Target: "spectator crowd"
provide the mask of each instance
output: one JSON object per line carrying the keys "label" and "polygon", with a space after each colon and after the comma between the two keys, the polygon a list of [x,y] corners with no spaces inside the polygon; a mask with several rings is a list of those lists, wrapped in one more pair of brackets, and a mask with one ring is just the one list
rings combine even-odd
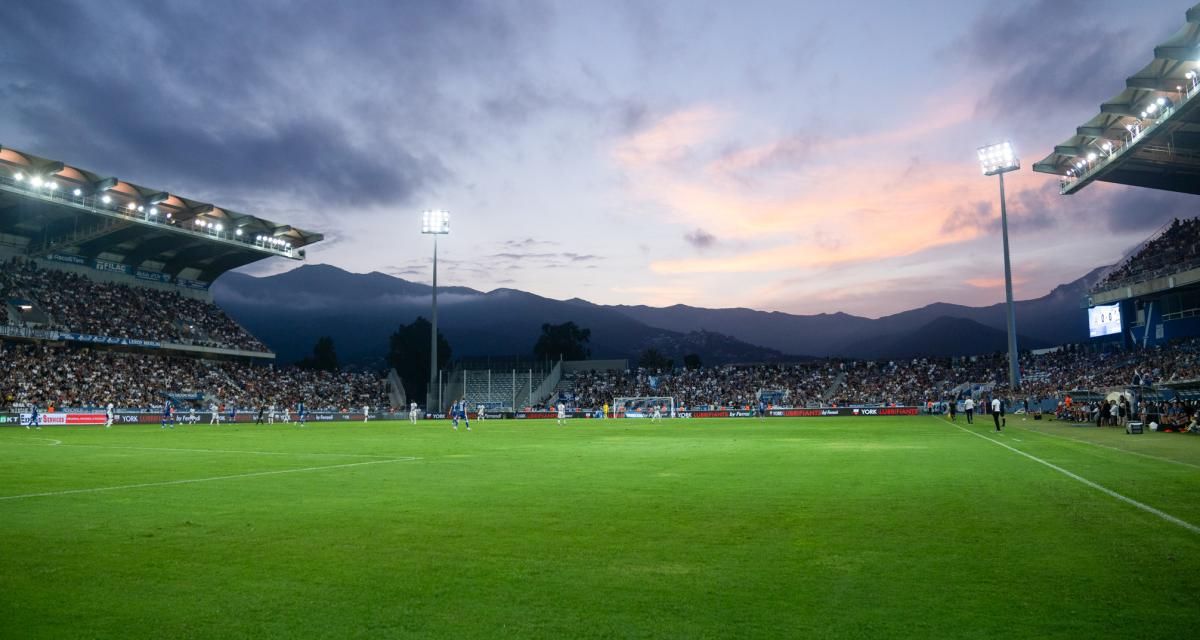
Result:
{"label": "spectator crowd", "polygon": [[309,410],[326,411],[357,410],[364,406],[388,407],[386,382],[378,376],[363,373],[331,372],[213,360],[101,349],[61,347],[43,343],[0,343],[0,365],[7,373],[0,382],[0,408],[29,406],[72,408],[101,408],[111,402],[118,408],[148,410],[160,408],[167,397],[193,397],[198,409],[207,409],[212,402],[245,410],[256,410],[259,406],[294,407],[303,402]]}
{"label": "spectator crowd", "polygon": [[1022,386],[1019,394],[1011,394],[1007,383],[1007,358],[1006,354],[954,359],[924,358],[884,362],[829,360],[787,365],[724,366],[689,370],[647,370],[579,372],[568,378],[561,398],[573,406],[595,408],[618,397],[673,397],[677,407],[695,408],[755,406],[763,392],[770,394],[772,404],[797,407],[874,405],[924,406],[973,393],[1021,397],[1034,404],[1076,389],[1103,389],[1120,386],[1147,387],[1156,384],[1200,379],[1200,340],[1188,340],[1161,347],[1126,351],[1106,351],[1071,345],[1038,356],[1027,352],[1021,356]]}
{"label": "spectator crowd", "polygon": [[1129,258],[1108,273],[1092,290],[1101,290],[1150,279],[1156,277],[1200,266],[1200,217],[1184,220],[1176,219],[1161,233],[1144,244]]}
{"label": "spectator crowd", "polygon": [[[0,264],[0,303],[12,300],[25,300],[31,302],[48,329],[99,336],[137,339],[202,346],[239,349],[262,352],[267,350],[261,343],[238,325],[213,303],[182,295],[176,291],[110,282],[98,282],[80,274],[38,267],[33,261],[14,259]],[[10,318],[0,318],[6,325]],[[8,305],[0,304],[0,311]]]}

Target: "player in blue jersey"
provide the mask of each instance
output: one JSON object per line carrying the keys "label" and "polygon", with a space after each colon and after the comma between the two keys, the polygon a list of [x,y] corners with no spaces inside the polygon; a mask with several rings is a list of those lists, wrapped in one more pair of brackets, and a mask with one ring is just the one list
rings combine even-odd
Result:
{"label": "player in blue jersey", "polygon": [[38,430],[42,429],[40,424],[38,408],[36,404],[31,404],[31,414],[29,424],[26,425],[27,430],[32,426]]}
{"label": "player in blue jersey", "polygon": [[230,402],[228,409],[228,423],[234,423],[236,418],[237,407],[235,402]]}
{"label": "player in blue jersey", "polygon": [[164,402],[163,407],[161,423],[161,428],[166,429],[169,421],[172,429],[175,427],[175,419],[174,408],[171,399],[167,398]]}
{"label": "player in blue jersey", "polygon": [[458,423],[460,419],[464,421],[467,432],[471,430],[467,413],[467,407],[464,397],[457,402],[453,404],[451,409],[454,427],[454,431],[458,429]]}
{"label": "player in blue jersey", "polygon": [[306,405],[302,401],[297,403],[297,422],[298,426],[303,427],[306,423],[307,412],[305,406]]}

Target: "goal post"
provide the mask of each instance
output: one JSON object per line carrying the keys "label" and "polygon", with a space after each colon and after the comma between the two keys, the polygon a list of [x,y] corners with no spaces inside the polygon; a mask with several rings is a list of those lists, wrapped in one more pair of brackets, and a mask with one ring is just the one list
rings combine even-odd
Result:
{"label": "goal post", "polygon": [[612,407],[612,417],[617,418],[652,418],[656,407],[660,410],[663,417],[675,417],[676,413],[675,400],[671,397],[660,396],[656,397],[641,396],[643,397],[619,397],[614,399]]}

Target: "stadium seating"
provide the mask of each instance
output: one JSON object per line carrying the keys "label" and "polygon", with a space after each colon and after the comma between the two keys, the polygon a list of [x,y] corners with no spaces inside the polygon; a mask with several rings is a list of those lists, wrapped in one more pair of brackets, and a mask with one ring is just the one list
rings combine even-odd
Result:
{"label": "stadium seating", "polygon": [[[872,362],[827,360],[816,364],[713,367],[691,371],[653,372],[641,369],[621,373],[601,372],[580,372],[573,375],[570,402],[573,406],[595,407],[618,396],[673,396],[681,408],[755,405],[759,390],[783,390],[788,406],[838,405],[896,405],[919,406],[969,394],[977,396],[1007,392],[1007,358],[1003,353],[973,358],[947,359],[918,359],[887,362]],[[1022,395],[1034,404],[1073,389],[1095,389],[1200,379],[1200,339],[1137,351],[1097,351],[1081,348],[1067,348],[1039,355],[1023,354],[1020,362],[1023,373]]]}
{"label": "stadium seating", "polygon": [[96,282],[82,275],[38,267],[34,262],[15,259],[0,265],[0,300],[21,299],[30,301],[35,307],[27,320],[12,318],[22,323],[49,324],[45,328],[99,336],[127,338],[254,351],[267,351],[261,343],[234,322],[213,303],[181,295],[173,291],[109,282]]}
{"label": "stadium seating", "polygon": [[818,405],[823,393],[837,376],[841,363],[830,361],[817,364],[785,365],[729,366],[670,372],[653,372],[642,369],[621,374],[610,372],[578,372],[571,377],[572,397],[565,399],[575,406],[596,407],[621,396],[670,396],[676,398],[679,407],[748,406],[756,403],[759,389],[784,391],[787,403],[793,406]]}
{"label": "stadium seating", "polygon": [[0,359],[8,372],[0,384],[0,406],[51,405],[63,408],[98,408],[111,402],[119,408],[151,410],[161,405],[166,394],[201,395],[200,409],[212,401],[250,410],[262,404],[293,407],[301,401],[311,410],[357,410],[365,405],[375,408],[388,406],[385,382],[379,376],[359,373],[334,373],[143,353],[128,353],[102,349],[61,347],[43,343],[0,343]]}
{"label": "stadium seating", "polygon": [[488,406],[494,405],[511,407],[515,404],[520,405],[525,404],[532,389],[536,389],[546,377],[546,371],[486,371],[472,370],[464,372],[464,395],[468,407],[475,407],[481,404]]}
{"label": "stadium seating", "polygon": [[1094,287],[1093,291],[1104,290],[1194,268],[1200,266],[1200,217],[1186,220],[1175,219],[1166,229],[1139,248],[1132,256],[1112,270]]}

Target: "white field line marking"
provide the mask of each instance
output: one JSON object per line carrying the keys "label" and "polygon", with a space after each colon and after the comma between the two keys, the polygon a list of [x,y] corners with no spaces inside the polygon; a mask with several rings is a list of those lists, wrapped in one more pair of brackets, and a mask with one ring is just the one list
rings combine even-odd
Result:
{"label": "white field line marking", "polygon": [[1102,492],[1110,496],[1186,529],[1200,535],[1200,526],[1195,525],[1150,506],[1109,489],[1054,464],[998,441],[962,427],[953,423],[948,423],[953,426],[972,435],[1002,447],[1057,471],[1079,482]]}
{"label": "white field line marking", "polygon": [[156,447],[143,447],[116,445],[102,445],[75,443],[64,443],[60,440],[47,438],[32,438],[37,440],[50,441],[50,445],[29,445],[28,443],[16,442],[7,443],[31,446],[59,446],[108,449],[154,451],[192,452],[264,455],[300,456],[351,457],[379,459],[390,457],[386,455],[370,454],[336,453],[314,452],[283,452],[238,450]]}
{"label": "white field line marking", "polygon": [[1021,427],[1022,429],[1045,436],[1063,440],[1081,443],[1143,457],[1151,459],[1195,468],[1200,469],[1200,465],[1153,455],[1089,441],[1085,440],[1067,437],[1027,427]]}
{"label": "white field line marking", "polygon": [[129,489],[187,484],[254,477],[337,469],[389,463],[414,461],[421,459],[417,457],[404,457],[391,459],[312,467],[257,472],[202,478],[187,479],[92,488],[67,490],[4,496],[0,496],[0,501],[52,496],[102,492]]}
{"label": "white field line marking", "polygon": [[61,446],[92,448],[128,450],[157,451],[186,452],[222,453],[239,454],[268,455],[297,456],[324,456],[370,458],[377,459],[390,457],[385,455],[341,453],[280,452],[241,450],[207,449],[191,448],[145,447],[114,445],[101,445],[66,443]]}

